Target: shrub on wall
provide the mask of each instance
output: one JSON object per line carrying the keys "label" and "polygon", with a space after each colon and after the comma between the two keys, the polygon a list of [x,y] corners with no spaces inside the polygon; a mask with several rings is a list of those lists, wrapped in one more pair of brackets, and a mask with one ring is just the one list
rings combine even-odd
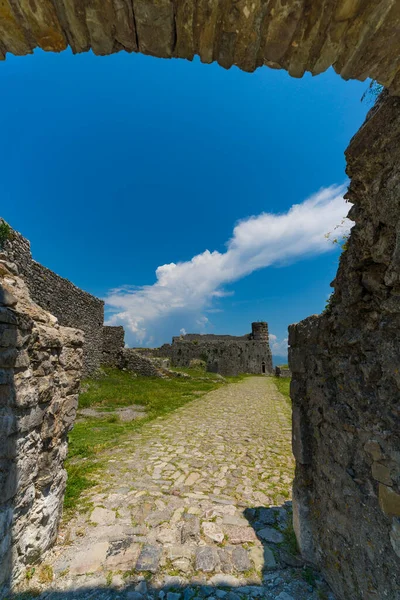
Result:
{"label": "shrub on wall", "polygon": [[0,219],[0,249],[4,246],[5,242],[11,237],[11,227],[2,219]]}

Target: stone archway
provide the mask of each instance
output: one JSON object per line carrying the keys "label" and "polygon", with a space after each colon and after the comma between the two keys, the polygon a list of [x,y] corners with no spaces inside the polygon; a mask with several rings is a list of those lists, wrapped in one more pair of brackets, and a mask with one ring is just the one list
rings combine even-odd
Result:
{"label": "stone archway", "polygon": [[[385,93],[351,142],[346,154],[351,182],[348,198],[353,204],[350,215],[355,225],[335,281],[335,293],[327,311],[319,317],[311,317],[290,329],[290,365],[293,373],[292,394],[294,406],[293,446],[297,462],[294,496],[296,534],[304,556],[319,565],[340,599],[395,598],[400,586],[400,440],[399,436],[400,260],[399,240],[400,156],[400,100],[395,96],[400,93],[400,4],[394,0],[345,0],[310,3],[305,0],[220,2],[181,0],[106,2],[84,0],[83,5],[65,0],[37,0],[33,2],[5,0],[0,18],[0,59],[9,52],[18,55],[28,54],[36,47],[58,52],[70,45],[74,52],[92,51],[103,56],[123,49],[161,57],[193,58],[196,54],[206,63],[216,61],[226,69],[233,65],[250,72],[263,65],[287,69],[292,76],[302,76],[306,70],[318,75],[331,65],[346,79],[372,77],[387,87],[392,97]],[[6,381],[10,396],[15,392]],[[10,361],[5,368],[14,368]]]}
{"label": "stone archway", "polygon": [[375,79],[394,93],[400,93],[400,58],[398,32],[400,24],[400,5],[394,0],[320,0],[311,3],[305,0],[237,0],[233,1],[213,0],[121,0],[32,0],[4,0],[0,17],[0,59],[11,53],[17,55],[29,54],[37,47],[47,51],[59,52],[70,46],[74,54],[92,49],[96,55],[107,55],[119,51],[138,52],[156,57],[192,59],[197,54],[204,63],[217,62],[226,69],[234,65],[245,71],[251,72],[264,65],[285,69],[294,77],[302,77],[307,70],[315,75],[324,71],[332,65],[343,78],[364,80],[367,76]]}

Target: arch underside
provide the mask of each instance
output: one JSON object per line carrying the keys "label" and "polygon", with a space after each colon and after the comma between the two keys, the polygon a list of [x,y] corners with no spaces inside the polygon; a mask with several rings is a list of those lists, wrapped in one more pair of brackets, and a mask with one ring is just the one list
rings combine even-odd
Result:
{"label": "arch underside", "polygon": [[3,0],[0,9],[0,58],[4,59],[8,53],[19,55],[29,54],[37,47],[47,51],[59,52],[70,46],[74,54],[91,50],[98,55],[107,55],[123,50],[166,58],[178,57],[191,60],[197,54],[204,63],[218,62],[225,69],[235,65],[245,71],[251,72],[264,65],[286,69],[293,77],[302,77],[307,70],[315,76],[332,66],[344,79],[358,79],[373,78],[397,95],[400,91],[400,2],[395,0],[260,0]]}

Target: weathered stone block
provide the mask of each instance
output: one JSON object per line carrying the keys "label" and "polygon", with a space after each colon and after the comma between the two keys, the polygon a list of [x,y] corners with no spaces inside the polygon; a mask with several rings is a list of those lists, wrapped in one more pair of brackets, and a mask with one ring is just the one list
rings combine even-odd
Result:
{"label": "weathered stone block", "polygon": [[373,478],[377,481],[389,486],[393,484],[390,474],[390,469],[386,466],[378,462],[374,462],[371,467],[372,473]]}
{"label": "weathered stone block", "polygon": [[379,503],[382,510],[387,516],[391,516],[400,517],[400,494],[395,491],[390,487],[383,484],[379,484]]}

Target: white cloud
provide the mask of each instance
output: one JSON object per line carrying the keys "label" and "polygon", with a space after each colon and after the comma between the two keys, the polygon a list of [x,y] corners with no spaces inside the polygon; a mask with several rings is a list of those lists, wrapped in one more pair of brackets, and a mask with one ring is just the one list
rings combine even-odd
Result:
{"label": "white cloud", "polygon": [[185,336],[187,333],[185,329],[183,328],[181,328],[180,331],[180,335]]}
{"label": "white cloud", "polygon": [[270,345],[272,353],[272,354],[279,355],[287,355],[288,349],[288,338],[285,338],[281,340],[278,340],[277,336],[273,334],[269,334]]}
{"label": "white cloud", "polygon": [[227,243],[225,252],[207,250],[193,257],[190,261],[166,264],[158,267],[156,271],[156,283],[140,287],[125,286],[110,291],[106,299],[107,309],[113,313],[108,320],[108,324],[121,324],[126,327],[128,336],[133,343],[143,343],[157,332],[158,340],[163,333],[168,336],[182,328],[205,326],[208,320],[201,312],[212,309],[213,300],[227,295],[222,286],[238,280],[259,269],[274,265],[288,264],[305,257],[331,251],[335,247],[326,237],[326,233],[332,231],[341,223],[341,233],[348,232],[352,224],[348,219],[343,219],[349,210],[343,198],[347,185],[325,187],[300,204],[293,205],[287,213],[279,214],[264,213],[241,220],[234,228],[232,237]]}

